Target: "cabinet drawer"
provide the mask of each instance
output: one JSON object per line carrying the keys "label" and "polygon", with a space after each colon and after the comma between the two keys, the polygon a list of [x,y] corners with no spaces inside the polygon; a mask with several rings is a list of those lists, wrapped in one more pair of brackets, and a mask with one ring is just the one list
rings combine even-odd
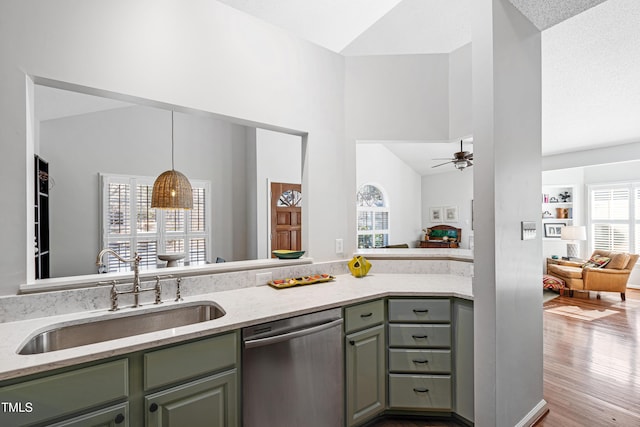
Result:
{"label": "cabinet drawer", "polygon": [[452,405],[451,386],[451,376],[413,375],[389,374],[389,404],[391,409],[421,409],[444,410],[451,410]]}
{"label": "cabinet drawer", "polygon": [[124,427],[135,426],[135,423],[130,423],[129,418],[129,407],[128,403],[125,403],[113,406],[70,419],[51,425],[47,425],[47,427],[111,427],[115,426],[120,427]]}
{"label": "cabinet drawer", "polygon": [[20,403],[24,407],[28,402],[32,408],[31,412],[0,412],[0,425],[7,426],[16,425],[26,425],[72,414],[96,406],[119,400],[125,399],[128,395],[128,359],[123,359],[83,368],[4,387],[0,389],[0,402]]}
{"label": "cabinet drawer", "polygon": [[384,320],[384,300],[377,300],[345,308],[345,332],[348,333],[382,323]]}
{"label": "cabinet drawer", "polygon": [[391,299],[389,302],[389,322],[410,322],[414,323],[421,322],[451,322],[451,307],[449,299]]}
{"label": "cabinet drawer", "polygon": [[451,347],[451,330],[450,325],[429,325],[389,324],[389,347],[396,347],[429,348],[434,347]]}
{"label": "cabinet drawer", "polygon": [[146,353],[144,357],[144,389],[148,390],[158,387],[186,380],[208,373],[235,366],[237,359],[237,333],[232,333],[221,335],[206,339]]}
{"label": "cabinet drawer", "polygon": [[451,373],[451,350],[421,350],[399,349],[389,349],[389,371],[396,372],[409,372],[436,373]]}

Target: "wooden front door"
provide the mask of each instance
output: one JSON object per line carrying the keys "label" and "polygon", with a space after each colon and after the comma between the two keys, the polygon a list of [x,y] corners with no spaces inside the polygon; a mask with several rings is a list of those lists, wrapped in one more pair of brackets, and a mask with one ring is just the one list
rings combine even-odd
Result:
{"label": "wooden front door", "polygon": [[277,183],[271,183],[271,250],[301,250],[301,230],[302,222],[301,211],[302,203],[301,184]]}

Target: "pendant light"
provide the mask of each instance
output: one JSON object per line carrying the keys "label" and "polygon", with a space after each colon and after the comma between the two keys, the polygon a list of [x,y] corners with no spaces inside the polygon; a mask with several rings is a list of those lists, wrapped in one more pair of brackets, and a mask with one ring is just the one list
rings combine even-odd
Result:
{"label": "pendant light", "polygon": [[159,176],[155,181],[153,186],[151,207],[163,209],[193,209],[192,187],[187,177],[174,169],[174,113],[172,110],[171,115],[171,128],[172,166],[171,170],[166,171]]}

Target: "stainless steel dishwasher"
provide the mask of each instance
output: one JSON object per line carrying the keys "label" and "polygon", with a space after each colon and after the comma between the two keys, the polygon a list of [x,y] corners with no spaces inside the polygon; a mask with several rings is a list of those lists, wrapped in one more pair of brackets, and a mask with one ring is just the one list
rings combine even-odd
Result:
{"label": "stainless steel dishwasher", "polygon": [[333,309],[277,321],[243,329],[243,361],[242,365],[243,427],[339,427],[344,425],[344,389],[342,324],[341,309]]}

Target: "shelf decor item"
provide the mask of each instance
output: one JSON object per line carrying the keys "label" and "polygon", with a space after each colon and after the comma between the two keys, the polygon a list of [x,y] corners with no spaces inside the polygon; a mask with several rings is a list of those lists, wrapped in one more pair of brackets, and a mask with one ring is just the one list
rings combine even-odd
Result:
{"label": "shelf decor item", "polygon": [[359,278],[367,275],[371,267],[371,263],[362,256],[354,256],[352,260],[348,264],[349,269],[352,275]]}

